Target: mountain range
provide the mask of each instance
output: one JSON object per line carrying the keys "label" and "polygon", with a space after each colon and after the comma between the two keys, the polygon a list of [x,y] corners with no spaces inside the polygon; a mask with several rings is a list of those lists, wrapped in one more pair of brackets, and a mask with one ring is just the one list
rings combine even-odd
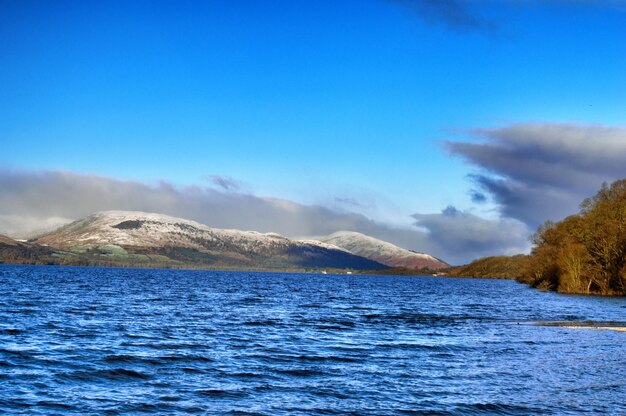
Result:
{"label": "mountain range", "polygon": [[28,242],[18,241],[5,236],[0,236],[0,262],[66,264],[113,266],[246,269],[287,270],[318,270],[322,269],[361,270],[382,270],[394,267],[437,270],[449,265],[427,254],[413,252],[363,234],[344,231],[316,240],[295,240],[273,233],[212,228],[194,221],[153,213],[121,211],[106,211],[94,214],[59,228]]}

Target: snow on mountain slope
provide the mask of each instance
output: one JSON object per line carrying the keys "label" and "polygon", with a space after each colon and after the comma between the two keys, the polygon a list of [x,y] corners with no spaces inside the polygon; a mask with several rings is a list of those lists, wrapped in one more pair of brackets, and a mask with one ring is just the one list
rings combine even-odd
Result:
{"label": "snow on mountain slope", "polygon": [[238,264],[242,262],[251,266],[271,266],[294,265],[310,267],[326,267],[372,269],[381,269],[383,265],[348,252],[341,248],[317,241],[294,241],[275,233],[261,233],[252,231],[229,230],[212,228],[194,221],[154,213],[119,211],[106,211],[94,214],[81,220],[76,221],[38,238],[35,242],[66,250],[81,250],[113,245],[147,254],[155,253],[189,260],[190,250],[202,254],[192,256],[194,261]]}
{"label": "snow on mountain slope", "polygon": [[105,211],[97,213],[78,221],[72,223],[37,239],[37,243],[45,243],[53,246],[67,248],[74,246],[113,244],[123,246],[157,247],[168,246],[199,248],[203,246],[202,242],[213,242],[218,245],[237,244],[243,249],[252,252],[262,246],[271,245],[287,245],[291,241],[275,233],[265,234],[252,231],[226,230],[212,228],[194,221],[168,216],[163,214],[125,211]]}
{"label": "snow on mountain slope", "polygon": [[435,270],[450,267],[446,263],[430,255],[407,250],[382,240],[356,232],[346,231],[339,231],[321,239],[322,242],[327,243],[341,247],[354,254],[373,260],[391,267],[399,267],[415,269],[428,268]]}

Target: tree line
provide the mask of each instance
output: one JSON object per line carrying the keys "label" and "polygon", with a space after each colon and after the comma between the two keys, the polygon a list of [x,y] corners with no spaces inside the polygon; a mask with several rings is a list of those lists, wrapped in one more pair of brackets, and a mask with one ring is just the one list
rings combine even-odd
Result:
{"label": "tree line", "polygon": [[548,221],[541,225],[532,237],[533,247],[530,255],[497,256],[478,259],[467,265],[455,267],[445,270],[445,275],[462,277],[492,278],[496,277],[513,279],[543,290],[556,290],[563,293],[612,295],[626,295],[626,178],[608,185],[604,183],[597,194],[581,203],[579,212],[559,222]]}
{"label": "tree line", "polygon": [[610,185],[604,184],[594,197],[585,199],[580,206],[580,212],[556,223],[548,221],[541,226],[533,236],[534,247],[526,265],[523,280],[535,287],[558,290],[567,293],[601,294],[606,295],[626,295],[626,180],[617,180]]}

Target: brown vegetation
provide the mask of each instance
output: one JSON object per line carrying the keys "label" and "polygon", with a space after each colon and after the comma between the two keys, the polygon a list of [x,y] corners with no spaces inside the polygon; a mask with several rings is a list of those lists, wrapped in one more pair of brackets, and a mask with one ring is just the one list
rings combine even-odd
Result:
{"label": "brown vegetation", "polygon": [[53,251],[46,247],[34,244],[19,242],[4,236],[0,236],[0,264],[4,263],[25,264],[47,264],[53,261],[52,255]]}
{"label": "brown vegetation", "polygon": [[515,279],[519,280],[523,278],[529,260],[529,256],[523,255],[517,255],[513,256],[496,256],[481,258],[474,261],[466,265],[453,267],[444,271],[446,276],[456,277],[489,278]]}
{"label": "brown vegetation", "polygon": [[511,278],[543,290],[556,290],[563,293],[609,295],[626,295],[626,179],[617,181],[610,185],[604,184],[596,195],[582,202],[580,212],[557,223],[548,221],[541,226],[533,236],[534,247],[530,255],[504,256],[497,256],[478,259],[467,265],[454,267],[444,271],[447,276],[486,278]]}
{"label": "brown vegetation", "polygon": [[558,223],[548,222],[541,226],[533,237],[534,247],[523,280],[535,287],[557,290],[566,293],[614,295],[626,295],[626,180],[619,180],[609,186],[604,184],[596,195],[583,201],[579,214],[571,216]]}

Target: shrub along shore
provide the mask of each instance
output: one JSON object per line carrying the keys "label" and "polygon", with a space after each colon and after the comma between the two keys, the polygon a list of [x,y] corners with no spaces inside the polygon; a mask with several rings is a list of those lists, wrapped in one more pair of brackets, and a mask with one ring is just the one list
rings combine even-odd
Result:
{"label": "shrub along shore", "polygon": [[453,268],[447,271],[449,276],[470,277],[492,277],[513,278],[537,288],[547,290],[556,290],[563,293],[606,295],[621,296],[626,295],[626,180],[618,180],[610,185],[604,184],[595,196],[585,199],[581,204],[579,213],[556,223],[549,221],[541,225],[533,237],[534,247],[530,255],[501,256],[479,259],[467,265]]}

